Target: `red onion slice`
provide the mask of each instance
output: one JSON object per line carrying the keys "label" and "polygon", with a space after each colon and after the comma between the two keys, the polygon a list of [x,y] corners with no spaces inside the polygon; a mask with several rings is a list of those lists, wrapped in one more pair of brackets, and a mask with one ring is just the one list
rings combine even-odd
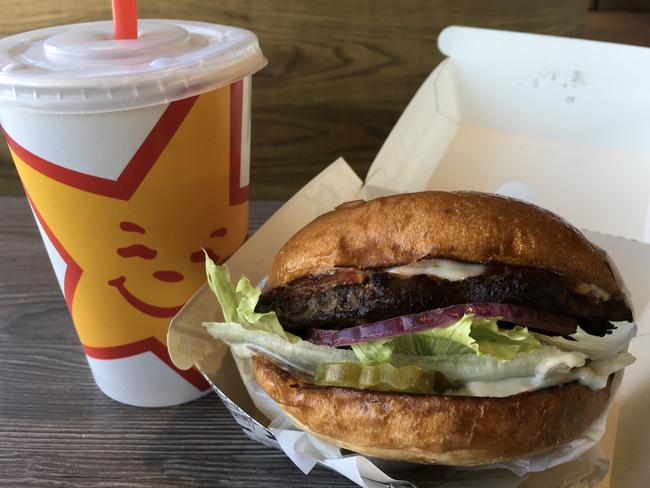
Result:
{"label": "red onion slice", "polygon": [[449,306],[414,314],[404,315],[380,321],[338,330],[310,329],[307,334],[307,340],[316,344],[337,347],[395,336],[401,334],[450,325],[458,321],[466,314],[470,314],[477,319],[485,319],[497,317],[501,320],[562,336],[566,336],[576,332],[578,323],[573,319],[545,312],[524,306],[498,303],[469,303]]}

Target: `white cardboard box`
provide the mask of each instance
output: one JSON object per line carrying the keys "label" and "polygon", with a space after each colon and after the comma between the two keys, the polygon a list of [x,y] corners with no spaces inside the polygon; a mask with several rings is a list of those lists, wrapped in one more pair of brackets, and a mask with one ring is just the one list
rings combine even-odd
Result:
{"label": "white cardboard box", "polygon": [[[234,276],[245,273],[254,284],[264,277],[279,247],[300,227],[343,201],[405,191],[470,189],[507,194],[547,207],[586,231],[588,237],[610,254],[628,285],[640,332],[630,347],[638,362],[627,369],[601,444],[611,461],[610,471],[599,487],[650,487],[650,421],[646,418],[650,411],[650,356],[650,282],[650,235],[650,49],[589,41],[452,26],[441,33],[437,45],[447,57],[425,81],[404,112],[370,168],[364,184],[342,159],[333,163],[289,201],[227,262]],[[179,367],[198,366],[240,409],[238,421],[264,442],[266,419],[254,405],[239,382],[232,381],[234,366],[224,347],[218,347],[199,324],[218,315],[218,305],[204,286],[172,322],[169,338],[170,355]],[[571,486],[572,469],[558,467],[553,474],[553,486]],[[540,472],[515,486],[550,486],[549,476]]]}

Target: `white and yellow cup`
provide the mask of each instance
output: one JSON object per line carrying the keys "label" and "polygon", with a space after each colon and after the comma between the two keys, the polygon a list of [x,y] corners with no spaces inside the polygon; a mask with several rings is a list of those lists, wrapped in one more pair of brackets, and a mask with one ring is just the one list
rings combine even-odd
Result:
{"label": "white and yellow cup", "polygon": [[174,20],[141,20],[136,40],[113,40],[111,22],[98,22],[55,27],[16,35],[0,41],[0,123],[97,385],[107,396],[124,403],[141,406],[161,406],[183,403],[203,395],[209,388],[198,372],[175,369],[165,347],[169,320],[204,281],[203,250],[221,261],[234,252],[246,237],[248,216],[251,75],[267,64],[254,35],[249,31],[220,25]]}

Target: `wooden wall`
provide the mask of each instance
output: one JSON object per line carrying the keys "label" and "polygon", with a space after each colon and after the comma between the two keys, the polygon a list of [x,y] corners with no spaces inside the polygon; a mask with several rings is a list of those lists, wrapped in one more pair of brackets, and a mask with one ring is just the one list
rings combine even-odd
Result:
{"label": "wooden wall", "polygon": [[[362,176],[405,106],[419,85],[442,58],[436,48],[436,35],[448,24],[461,24],[571,36],[581,36],[590,0],[362,0],[140,0],[139,16],[195,19],[241,26],[256,31],[270,65],[254,77],[252,172],[252,190],[254,198],[286,198],[337,156],[344,156]],[[49,25],[110,18],[110,1],[0,0],[0,36]],[[0,165],[0,194],[20,194],[14,171],[6,159]]]}

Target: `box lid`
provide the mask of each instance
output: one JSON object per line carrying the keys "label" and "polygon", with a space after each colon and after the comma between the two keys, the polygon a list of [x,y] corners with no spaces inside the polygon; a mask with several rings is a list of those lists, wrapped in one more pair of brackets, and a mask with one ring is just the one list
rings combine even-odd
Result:
{"label": "box lid", "polygon": [[430,189],[471,189],[501,193],[526,199],[560,214],[579,227],[650,242],[650,117],[650,57],[650,49],[590,41],[463,27],[448,27],[439,36],[439,49],[449,56],[426,80],[408,106],[383,146],[368,173],[369,196],[390,190],[407,191]]}

